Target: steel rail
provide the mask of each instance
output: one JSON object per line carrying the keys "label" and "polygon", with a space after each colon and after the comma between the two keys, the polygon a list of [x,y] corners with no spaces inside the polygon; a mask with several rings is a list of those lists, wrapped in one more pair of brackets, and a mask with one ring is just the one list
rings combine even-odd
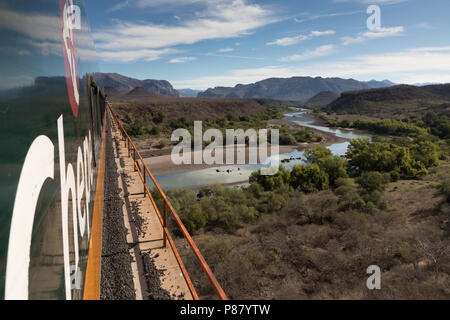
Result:
{"label": "steel rail", "polygon": [[[144,195],[149,197],[154,207],[160,222],[163,228],[164,240],[164,246],[167,246],[167,241],[174,252],[177,262],[181,269],[186,282],[192,295],[195,300],[199,299],[191,280],[175,246],[172,238],[167,228],[167,216],[166,212],[168,208],[178,227],[186,240],[217,295],[222,300],[229,300],[203,256],[189,233],[185,227],[176,211],[173,207],[162,189],[156,180],[133,142],[108,103],[106,104],[110,113],[120,132],[129,156],[131,157],[131,151],[133,151],[134,170],[137,171],[144,186]],[[146,176],[150,177],[163,201],[164,209],[164,215],[162,216],[153,198],[147,185]],[[142,169],[141,169],[138,161],[139,159],[142,165]]]}

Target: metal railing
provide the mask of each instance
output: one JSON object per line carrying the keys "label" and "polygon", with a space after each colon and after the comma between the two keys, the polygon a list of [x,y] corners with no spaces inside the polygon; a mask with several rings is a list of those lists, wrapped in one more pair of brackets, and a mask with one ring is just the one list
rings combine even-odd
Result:
{"label": "metal railing", "polygon": [[[138,172],[144,188],[144,196],[148,196],[154,207],[163,229],[163,246],[166,247],[168,242],[175,256],[184,278],[191,293],[194,300],[200,300],[175,245],[167,227],[167,209],[170,212],[181,232],[189,245],[217,295],[222,300],[228,300],[227,296],[217,280],[194,241],[185,227],[176,211],[171,204],[164,192],[161,188],[149,169],[135,145],[123,127],[115,114],[109,104],[107,104],[108,109],[122,136],[122,138],[128,151],[128,155],[130,158],[133,151],[134,170]],[[163,213],[162,217],[147,185],[147,175],[150,177],[163,201]]]}

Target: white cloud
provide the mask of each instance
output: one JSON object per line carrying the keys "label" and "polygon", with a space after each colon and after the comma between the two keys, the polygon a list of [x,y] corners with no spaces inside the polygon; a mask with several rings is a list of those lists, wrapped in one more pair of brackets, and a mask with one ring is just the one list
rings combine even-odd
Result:
{"label": "white cloud", "polygon": [[395,27],[380,28],[372,31],[361,32],[355,37],[342,37],[341,40],[344,45],[347,45],[355,43],[360,43],[370,39],[383,38],[388,37],[399,36],[403,35],[405,30],[403,26],[399,26]]}
{"label": "white cloud", "polygon": [[164,8],[170,6],[184,6],[197,3],[206,3],[208,0],[135,0],[131,1],[129,0],[125,0],[106,10],[110,12],[120,10],[124,8],[131,7],[143,8],[152,7],[157,7]]}
{"label": "white cloud", "polygon": [[305,40],[309,39],[309,37],[305,35],[297,35],[299,36],[281,38],[271,42],[266,43],[266,45],[271,46],[269,45],[288,46],[293,45]]}
{"label": "white cloud", "polygon": [[221,48],[223,49],[219,49],[218,52],[222,53],[231,52],[235,49],[231,48]]}
{"label": "white cloud", "polygon": [[349,45],[351,44],[364,42],[366,40],[365,38],[361,36],[353,37],[345,36],[347,37],[342,37],[341,40],[344,46],[345,45]]}
{"label": "white cloud", "polygon": [[263,60],[265,59],[261,57],[249,56],[229,55],[219,54],[212,53],[208,53],[204,55],[207,56],[219,57],[230,58],[238,59],[255,60]]}
{"label": "white cloud", "polygon": [[301,54],[297,54],[285,57],[279,59],[279,61],[284,62],[290,62],[306,60],[328,55],[333,53],[336,51],[336,47],[333,45],[324,45],[312,50],[308,50]]}
{"label": "white cloud", "polygon": [[204,89],[216,86],[233,86],[239,83],[247,84],[273,77],[312,76],[354,78],[360,80],[370,80],[374,78],[388,79],[397,83],[405,83],[409,84],[431,82],[450,82],[450,46],[442,47],[426,47],[414,48],[398,52],[384,53],[376,55],[367,55],[357,56],[331,62],[308,64],[300,67],[286,66],[272,66],[250,69],[236,69],[219,76],[198,78],[174,81],[170,81],[177,87],[187,87],[197,89]]}
{"label": "white cloud", "polygon": [[386,78],[397,83],[435,82],[436,80],[443,81],[450,78],[450,46],[442,47],[427,47],[415,48],[397,52],[385,53],[374,55],[365,55],[348,58],[344,60],[305,66],[303,72],[310,75],[319,75],[343,77],[354,77],[362,80],[377,77]]}
{"label": "white cloud", "polygon": [[[54,41],[60,41],[60,34],[55,31],[55,25],[60,25],[59,17],[50,16],[32,12],[26,13],[2,9],[0,7],[0,29],[12,30],[35,40]],[[28,27],[30,26],[35,26],[32,28]]]}
{"label": "white cloud", "polygon": [[178,58],[174,58],[170,60],[169,59],[169,63],[184,63],[197,60],[197,58],[195,57],[180,57]]}
{"label": "white cloud", "polygon": [[364,32],[362,35],[366,38],[379,38],[397,36],[402,35],[404,31],[404,27],[402,26],[398,26],[396,27],[384,28],[380,28],[373,31]]}
{"label": "white cloud", "polygon": [[371,4],[390,5],[405,2],[409,1],[407,0],[334,0],[332,1],[337,3],[354,2],[358,2],[364,4]]}
{"label": "white cloud", "polygon": [[130,6],[130,2],[127,0],[125,1],[123,1],[119,3],[108,9],[107,8],[107,12],[111,12],[119,10],[126,7]]}
{"label": "white cloud", "polygon": [[208,3],[208,0],[135,0],[135,4],[136,6],[141,8],[152,7],[157,7],[170,5],[173,6],[183,6],[198,3]]}
{"label": "white cloud", "polygon": [[[96,44],[103,57],[105,52],[111,55],[115,52],[121,52],[125,47],[127,51],[136,50],[145,50],[167,48],[184,44],[192,44],[206,40],[232,38],[249,34],[258,28],[277,21],[270,10],[260,5],[250,4],[245,0],[223,0],[214,2],[204,0],[200,1],[188,0],[184,1],[178,0],[179,3],[201,2],[208,7],[194,19],[185,21],[178,25],[168,25],[117,21],[113,27],[106,28],[95,33]],[[169,1],[142,1],[137,2],[137,6],[153,6],[160,5]]]}
{"label": "white cloud", "polygon": [[112,51],[103,51],[99,52],[99,56],[106,61],[113,61],[126,63],[138,60],[151,61],[158,60],[163,56],[169,54],[174,54],[179,52],[178,50],[170,48],[157,50],[145,49],[134,50]]}
{"label": "white cloud", "polygon": [[297,18],[294,18],[294,21],[298,23],[302,23],[306,21],[316,20],[317,19],[328,18],[344,16],[359,14],[362,14],[366,12],[363,10],[356,10],[358,11],[339,12],[326,14],[318,15],[312,15],[301,19]]}
{"label": "white cloud", "polygon": [[265,44],[267,45],[290,46],[299,43],[299,42],[311,39],[315,37],[323,36],[328,35],[334,35],[336,31],[332,30],[327,30],[323,31],[313,31],[309,34],[307,35],[299,35],[292,37],[287,37],[275,40],[276,41],[269,42]]}
{"label": "white cloud", "polygon": [[[30,47],[30,50],[24,49],[18,52],[19,55],[24,53],[33,54],[39,54],[45,56],[51,55],[62,56],[62,48],[61,37],[59,33],[55,31],[55,26],[60,26],[60,18],[55,16],[50,16],[35,12],[21,12],[0,8],[0,29],[9,30],[18,34],[14,40],[19,43]],[[95,60],[96,58],[93,41],[89,34],[83,33],[77,33],[77,41],[78,51],[82,60]]]}
{"label": "white cloud", "polygon": [[315,37],[327,35],[334,35],[335,33],[335,31],[333,30],[327,30],[323,31],[312,31],[310,35],[313,37]]}
{"label": "white cloud", "polygon": [[364,4],[375,4],[388,5],[400,3],[409,1],[407,0],[360,0],[358,1]]}

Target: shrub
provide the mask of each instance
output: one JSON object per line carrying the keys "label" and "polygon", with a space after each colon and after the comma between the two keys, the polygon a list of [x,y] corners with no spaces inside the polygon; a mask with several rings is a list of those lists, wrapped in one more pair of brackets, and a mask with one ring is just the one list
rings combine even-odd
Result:
{"label": "shrub", "polygon": [[154,119],[154,122],[157,124],[159,124],[163,123],[166,118],[166,113],[163,111],[159,111],[157,115]]}
{"label": "shrub", "polygon": [[424,164],[426,168],[427,168],[439,165],[439,149],[435,144],[430,141],[422,141],[413,145],[411,149],[415,160],[420,162]]}
{"label": "shrub", "polygon": [[311,148],[306,150],[304,154],[306,158],[309,163],[315,163],[319,161],[321,159],[331,156],[332,154],[330,150],[323,146],[317,146],[313,148]]}
{"label": "shrub", "polygon": [[339,210],[342,211],[346,211],[352,209],[357,210],[364,211],[366,204],[359,194],[355,193],[346,193],[340,203]]}
{"label": "shrub", "polygon": [[337,179],[335,184],[336,186],[334,193],[339,196],[345,196],[346,194],[357,193],[357,187],[353,180],[346,178],[341,178]]}
{"label": "shrub", "polygon": [[275,190],[279,188],[284,184],[289,183],[290,179],[290,171],[280,165],[278,172],[274,175],[262,175],[260,170],[252,173],[249,179],[250,184],[256,183],[264,188],[265,191],[271,191]]}
{"label": "shrub", "polygon": [[400,179],[400,175],[397,171],[394,171],[390,172],[391,181],[394,182],[398,181]]}
{"label": "shrub", "polygon": [[378,120],[374,121],[368,120],[357,120],[353,123],[353,127],[360,129],[368,130],[376,133],[396,135],[403,136],[416,136],[427,135],[428,131],[425,129],[410,123],[408,123],[394,119],[386,119],[384,120]]}
{"label": "shrub", "polygon": [[392,143],[378,142],[371,143],[366,139],[356,139],[351,141],[347,154],[347,158],[350,158],[349,163],[352,169],[358,171],[372,171],[387,172],[398,171],[402,176],[409,177],[415,177],[425,175],[428,173],[423,163],[414,159],[409,148],[404,146],[400,146]]}
{"label": "shrub", "polygon": [[446,197],[446,200],[449,204],[450,202],[450,178],[447,177],[440,183],[439,188],[441,193]]}
{"label": "shrub", "polygon": [[323,171],[328,175],[329,181],[330,186],[335,187],[337,179],[347,178],[348,176],[346,167],[348,162],[344,159],[338,156],[328,156],[319,159],[316,162]]}
{"label": "shrub", "polygon": [[296,139],[295,138],[292,134],[281,132],[280,134],[279,141],[280,145],[292,145],[296,143]]}
{"label": "shrub", "polygon": [[383,193],[379,191],[372,191],[374,192],[367,193],[363,195],[363,199],[366,203],[366,208],[365,206],[364,211],[368,212],[372,212],[373,211],[377,208],[383,210],[387,208],[387,204],[383,197]]}
{"label": "shrub", "polygon": [[169,142],[165,139],[161,139],[163,140],[160,140],[158,144],[155,145],[157,148],[162,149],[169,145]]}
{"label": "shrub", "polygon": [[376,191],[384,191],[386,188],[388,183],[390,182],[391,178],[390,174],[384,174],[377,172],[364,172],[360,177],[356,179],[356,182],[368,193]]}
{"label": "shrub", "polygon": [[297,189],[307,193],[315,191],[327,189],[329,185],[328,175],[316,164],[314,163],[309,165],[296,165],[294,166],[290,175],[290,185],[295,189]]}

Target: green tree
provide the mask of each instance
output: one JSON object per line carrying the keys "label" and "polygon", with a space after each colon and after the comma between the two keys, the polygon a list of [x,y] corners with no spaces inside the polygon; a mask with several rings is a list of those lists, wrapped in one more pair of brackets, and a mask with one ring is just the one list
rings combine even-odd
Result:
{"label": "green tree", "polygon": [[319,159],[316,163],[328,175],[329,181],[330,186],[335,187],[336,185],[336,181],[341,178],[347,178],[348,176],[346,167],[348,162],[344,159],[338,156],[328,156]]}
{"label": "green tree", "polygon": [[315,191],[327,189],[329,185],[328,175],[316,164],[314,163],[307,165],[296,165],[294,166],[290,175],[290,183],[293,188],[307,193]]}
{"label": "green tree", "polygon": [[369,171],[390,172],[395,171],[406,177],[414,177],[424,175],[428,173],[423,163],[414,159],[409,148],[405,146],[399,146],[393,143],[381,142],[375,142],[371,143],[366,139],[357,139],[351,141],[347,153],[347,157],[351,168],[360,172]]}
{"label": "green tree", "polygon": [[411,149],[413,153],[415,160],[419,161],[424,164],[426,168],[427,168],[439,165],[439,149],[435,144],[430,141],[422,141],[417,144],[414,144]]}
{"label": "green tree", "polygon": [[332,154],[330,150],[323,146],[317,146],[313,148],[311,148],[306,150],[304,154],[306,158],[309,163],[314,163],[318,161],[323,158],[331,156]]}
{"label": "green tree", "polygon": [[290,177],[290,171],[280,165],[278,172],[274,175],[262,175],[260,170],[252,173],[249,180],[250,184],[256,183],[264,188],[265,191],[272,191],[280,188],[284,184],[289,183]]}

